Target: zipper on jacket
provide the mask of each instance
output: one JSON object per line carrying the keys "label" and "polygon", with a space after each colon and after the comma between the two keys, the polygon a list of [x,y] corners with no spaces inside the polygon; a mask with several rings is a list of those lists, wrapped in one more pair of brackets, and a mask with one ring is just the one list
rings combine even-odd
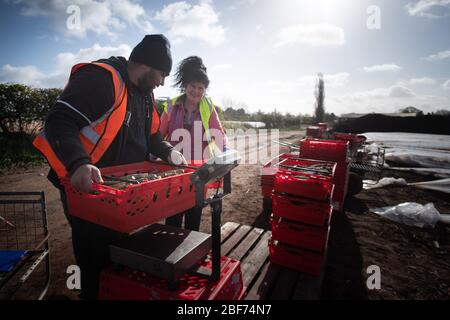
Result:
{"label": "zipper on jacket", "polygon": [[151,110],[150,110],[153,106],[154,108],[153,100],[151,95],[147,95],[145,98],[145,101],[147,112],[146,126],[145,126],[147,141],[147,154],[151,154],[150,137]]}
{"label": "zipper on jacket", "polygon": [[128,131],[131,119],[131,113],[128,109],[126,112],[124,121],[123,126],[123,137],[119,151],[118,156],[119,154],[119,158],[118,161],[122,161],[124,148],[126,144],[128,135]]}

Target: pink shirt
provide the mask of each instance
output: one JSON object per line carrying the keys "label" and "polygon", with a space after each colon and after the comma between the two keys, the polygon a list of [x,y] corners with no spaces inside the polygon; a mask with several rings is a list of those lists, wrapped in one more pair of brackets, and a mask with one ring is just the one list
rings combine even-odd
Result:
{"label": "pink shirt", "polygon": [[[205,132],[202,124],[201,123],[201,117],[198,107],[191,115],[191,120],[193,125],[189,128],[185,127],[185,120],[187,111],[183,106],[184,99],[179,99],[177,103],[172,108],[170,114],[164,112],[161,117],[160,132],[163,137],[173,145],[176,145],[181,141],[173,140],[172,135],[175,130],[179,128],[183,128],[189,131],[191,139],[191,154],[187,154],[186,149],[181,151],[189,162],[189,159],[194,159],[198,160],[198,154],[194,154],[195,143],[199,147],[199,142],[202,142],[201,150],[205,150],[207,147],[207,142],[202,140]],[[209,125],[210,133],[215,139],[216,144],[219,149],[223,150],[229,146],[227,137],[221,124],[216,110],[214,110],[211,115],[209,121]],[[201,128],[201,138],[199,135],[199,131],[195,129],[195,121],[197,128]]]}

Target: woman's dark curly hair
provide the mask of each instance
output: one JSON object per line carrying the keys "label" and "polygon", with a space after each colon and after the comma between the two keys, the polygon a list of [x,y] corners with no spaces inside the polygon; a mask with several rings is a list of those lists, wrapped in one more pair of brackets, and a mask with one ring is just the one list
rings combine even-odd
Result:
{"label": "woman's dark curly hair", "polygon": [[175,75],[175,81],[174,86],[180,88],[183,92],[189,83],[196,82],[200,82],[204,84],[207,88],[209,84],[209,79],[207,73],[207,69],[203,62],[201,58],[197,56],[191,56],[181,61],[178,66]]}

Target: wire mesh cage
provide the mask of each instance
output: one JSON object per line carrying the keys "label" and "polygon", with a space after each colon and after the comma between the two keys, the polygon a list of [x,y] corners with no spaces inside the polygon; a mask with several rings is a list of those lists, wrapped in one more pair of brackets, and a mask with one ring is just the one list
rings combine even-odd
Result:
{"label": "wire mesh cage", "polygon": [[353,171],[359,172],[362,176],[365,173],[371,173],[379,179],[381,178],[382,171],[384,167],[385,159],[385,149],[381,147],[377,146],[373,146],[369,144],[363,144],[357,151],[353,157],[350,165]]}
{"label": "wire mesh cage", "polygon": [[[37,299],[43,299],[48,289],[50,278],[50,270],[48,234],[48,227],[44,192],[0,192],[0,299],[11,299],[17,297],[18,292],[26,290],[28,299],[31,292],[37,292]],[[32,290],[25,285],[26,281],[30,285]]]}

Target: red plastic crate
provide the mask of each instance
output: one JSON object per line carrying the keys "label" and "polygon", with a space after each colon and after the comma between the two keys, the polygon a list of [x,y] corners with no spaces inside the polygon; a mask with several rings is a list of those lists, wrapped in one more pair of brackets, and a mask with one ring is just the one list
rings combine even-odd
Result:
{"label": "red plastic crate", "polygon": [[324,131],[321,127],[317,126],[308,126],[306,130],[306,136],[308,137],[315,138],[319,139],[322,138],[323,132]]}
{"label": "red plastic crate", "polygon": [[350,133],[333,132],[333,135],[334,139],[339,140],[348,141],[352,143],[361,144],[365,142],[367,138],[363,135],[352,134]]}
{"label": "red plastic crate", "polygon": [[344,204],[347,192],[349,172],[350,168],[348,163],[341,163],[337,165],[334,179],[335,187],[332,199],[335,209],[343,213],[344,208]]}
{"label": "red plastic crate", "polygon": [[354,134],[348,133],[334,132],[333,134],[333,138],[337,140],[349,141],[349,147],[353,155],[361,146],[362,146],[367,139],[365,136],[361,135]]}
{"label": "red plastic crate", "polygon": [[[332,182],[335,171],[336,165],[336,162],[330,162],[318,160],[307,159],[301,158],[298,156],[289,155],[291,156],[283,158],[278,164],[278,172],[291,173],[304,173],[325,178]],[[324,172],[318,171],[312,171],[315,170],[321,170]]]}
{"label": "red plastic crate", "polygon": [[329,128],[328,127],[327,123],[317,123],[316,127],[317,126],[323,130],[325,131]]}
{"label": "red plastic crate", "polygon": [[278,155],[263,165],[262,171],[261,173],[261,177],[269,176],[273,176],[278,170],[278,164],[282,161],[289,158],[298,158],[298,154],[283,153],[279,155]]}
{"label": "red plastic crate", "polygon": [[[274,158],[264,165],[262,169],[261,182],[261,189],[263,197],[270,198],[274,188],[274,179],[276,173],[285,172],[289,174],[300,172],[300,174],[306,174],[311,175],[311,172],[306,169],[321,167],[329,170],[329,176],[319,173],[312,174],[315,176],[319,176],[324,179],[328,179],[331,181],[333,177],[336,165],[334,162],[329,162],[299,158],[298,154],[292,154],[284,153]],[[305,170],[299,169],[295,171],[291,168],[295,166],[306,167]]]}
{"label": "red plastic crate", "polygon": [[272,194],[273,188],[274,187],[269,185],[267,186],[262,186],[261,191],[263,192],[261,192],[263,197],[266,198],[270,198]]}
{"label": "red plastic crate", "polygon": [[265,187],[267,188],[262,188],[262,192],[261,193],[264,199],[265,198],[269,198],[271,194],[272,190],[273,189],[269,189],[269,187]]}
{"label": "red plastic crate", "polygon": [[[334,162],[311,159],[300,158],[298,154],[286,153],[282,153],[264,164],[262,169],[261,176],[262,178],[271,177],[280,170],[284,170],[283,169],[280,165],[287,165],[291,166],[295,165],[306,166],[304,167],[321,165],[326,166],[330,168],[333,173],[335,164]],[[286,171],[292,171],[290,170],[284,169]]]}
{"label": "red plastic crate", "polygon": [[274,182],[274,175],[278,170],[278,166],[279,162],[286,158],[293,157],[299,157],[295,154],[291,154],[286,153],[278,155],[263,165],[261,176],[261,189],[263,197],[270,198],[273,190]]}
{"label": "red plastic crate", "polygon": [[333,140],[322,140],[305,138],[300,141],[300,156],[303,158],[320,160],[324,161],[341,162],[349,162],[349,141]]}
{"label": "red plastic crate", "polygon": [[330,226],[328,221],[327,225],[323,227],[316,227],[303,224],[272,215],[271,217],[272,235],[272,239],[277,240],[283,243],[319,252],[324,252],[328,239]]}
{"label": "red plastic crate", "polygon": [[284,244],[278,241],[269,238],[269,254],[270,262],[279,265],[298,271],[308,273],[317,277],[321,275],[325,261],[325,254],[315,252]]}
{"label": "red plastic crate", "polygon": [[315,226],[324,226],[328,224],[333,208],[329,202],[322,202],[286,195],[275,194],[272,195],[272,200],[273,214],[276,216],[286,218],[290,220],[296,221]]}
{"label": "red plastic crate", "polygon": [[[81,218],[119,232],[128,233],[194,207],[195,203],[195,186],[191,184],[190,177],[194,169],[184,169],[186,173],[129,186],[123,190],[116,189],[105,185],[93,184],[98,194],[81,193],[73,189],[68,178],[63,179],[69,211],[71,215]],[[168,165],[145,162],[141,163],[104,168],[100,168],[102,175],[109,175],[117,177],[133,174],[148,172],[153,170],[164,171],[175,169]]]}
{"label": "red plastic crate", "polygon": [[[175,290],[169,290],[167,281],[145,273],[128,268],[120,270],[115,270],[111,267],[101,272],[100,278],[99,299],[102,300],[241,300],[245,293],[240,265],[239,261],[231,259],[227,257],[221,257],[221,274],[219,282],[212,282],[206,276],[192,275],[186,274],[179,279],[179,289]],[[202,267],[209,269],[212,267],[211,260],[201,263]]]}
{"label": "red plastic crate", "polygon": [[282,172],[275,174],[274,191],[278,193],[284,193],[317,200],[329,202],[332,196],[333,190],[333,184],[329,178],[317,175],[300,172],[291,172],[281,173]]}

